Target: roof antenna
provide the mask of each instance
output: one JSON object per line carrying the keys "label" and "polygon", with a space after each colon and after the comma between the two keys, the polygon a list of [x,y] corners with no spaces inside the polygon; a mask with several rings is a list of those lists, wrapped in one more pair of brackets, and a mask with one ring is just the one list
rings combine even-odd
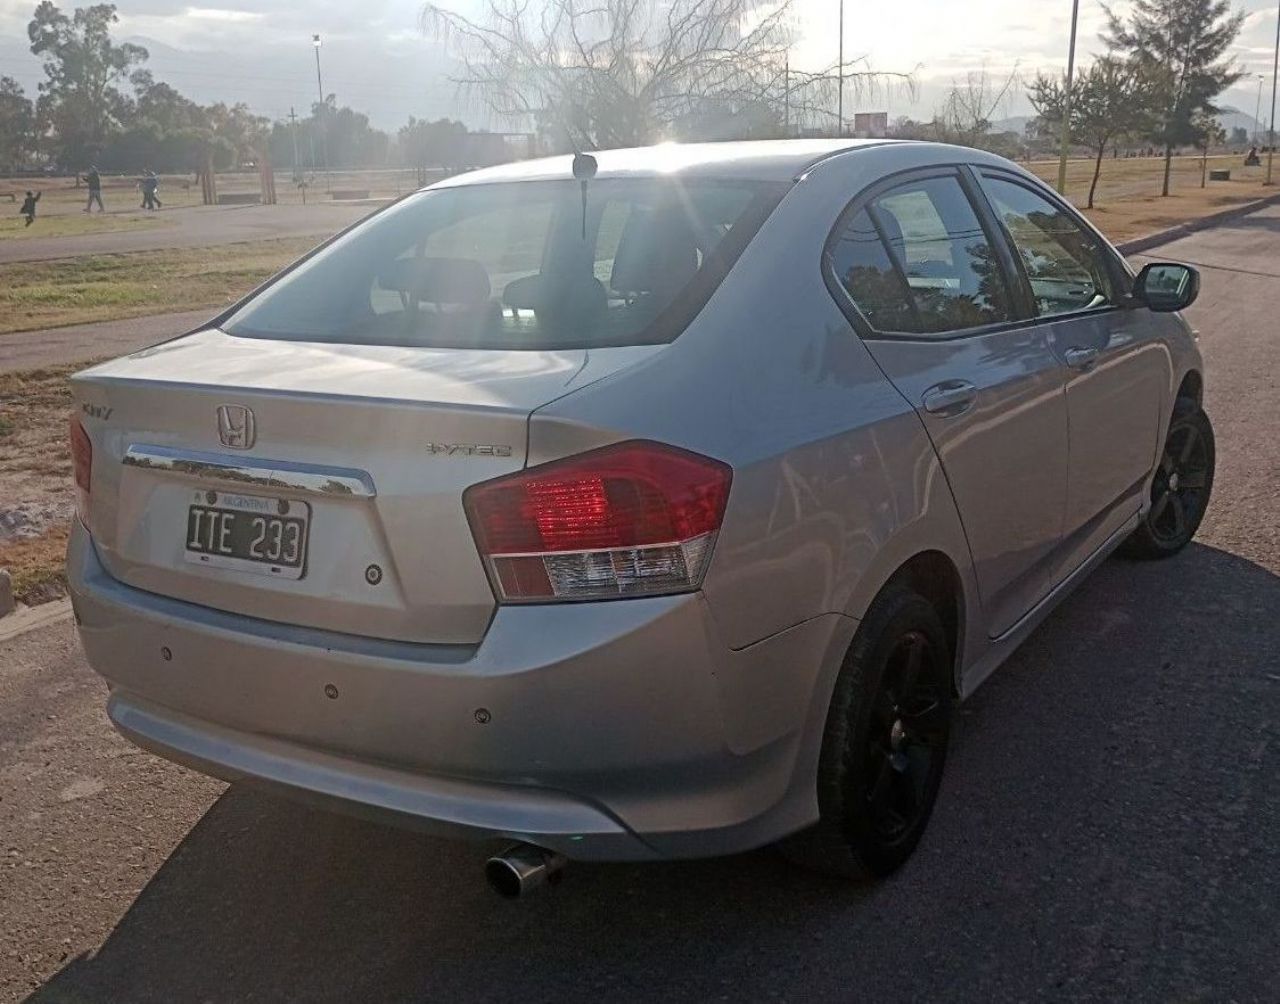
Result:
{"label": "roof antenna", "polygon": [[582,240],[586,242],[587,198],[589,181],[594,178],[598,170],[598,164],[596,158],[589,154],[579,152],[574,154],[572,165],[572,175],[580,181],[582,213]]}

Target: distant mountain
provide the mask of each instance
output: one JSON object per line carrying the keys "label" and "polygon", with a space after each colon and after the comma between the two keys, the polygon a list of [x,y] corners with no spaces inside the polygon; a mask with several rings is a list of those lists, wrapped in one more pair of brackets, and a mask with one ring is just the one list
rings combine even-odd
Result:
{"label": "distant mountain", "polygon": [[1228,134],[1235,128],[1243,128],[1252,139],[1256,130],[1261,142],[1265,139],[1265,122],[1260,122],[1252,116],[1233,108],[1224,108],[1218,116],[1219,123]]}

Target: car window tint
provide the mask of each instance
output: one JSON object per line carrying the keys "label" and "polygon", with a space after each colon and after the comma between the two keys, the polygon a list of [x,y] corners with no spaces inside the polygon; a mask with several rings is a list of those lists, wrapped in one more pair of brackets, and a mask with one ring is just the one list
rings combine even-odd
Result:
{"label": "car window tint", "polygon": [[957,177],[936,177],[907,183],[876,199],[869,208],[909,286],[921,333],[945,333],[1008,321],[1015,315],[998,257]]}
{"label": "car window tint", "polygon": [[1051,201],[1022,185],[987,175],[984,184],[994,208],[1005,224],[1025,268],[1039,315],[1048,316],[1107,306],[1115,302],[1113,286],[1098,238]]}
{"label": "car window tint", "polygon": [[879,234],[866,211],[861,209],[840,233],[831,249],[831,264],[837,278],[872,327],[883,332],[917,332],[918,328],[910,298],[903,276],[895,267]]}

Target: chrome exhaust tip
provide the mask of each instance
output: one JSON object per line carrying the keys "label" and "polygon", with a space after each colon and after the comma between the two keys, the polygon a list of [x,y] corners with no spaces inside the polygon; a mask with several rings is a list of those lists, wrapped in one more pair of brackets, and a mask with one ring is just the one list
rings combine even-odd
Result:
{"label": "chrome exhaust tip", "polygon": [[487,861],[485,867],[485,878],[492,889],[505,898],[512,899],[520,898],[544,883],[556,883],[567,861],[565,857],[542,848],[523,843],[513,845]]}

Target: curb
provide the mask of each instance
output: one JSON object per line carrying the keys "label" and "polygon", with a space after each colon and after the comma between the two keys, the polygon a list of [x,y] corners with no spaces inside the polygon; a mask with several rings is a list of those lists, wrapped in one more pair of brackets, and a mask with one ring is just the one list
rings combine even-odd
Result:
{"label": "curb", "polygon": [[1125,255],[1136,254],[1223,223],[1248,215],[1260,210],[1280,203],[1280,192],[1272,195],[1200,218],[1145,236],[1117,244],[1116,249]]}
{"label": "curb", "polygon": [[8,642],[30,631],[69,619],[72,615],[71,600],[65,598],[33,607],[19,606],[14,612],[0,619],[0,643]]}

